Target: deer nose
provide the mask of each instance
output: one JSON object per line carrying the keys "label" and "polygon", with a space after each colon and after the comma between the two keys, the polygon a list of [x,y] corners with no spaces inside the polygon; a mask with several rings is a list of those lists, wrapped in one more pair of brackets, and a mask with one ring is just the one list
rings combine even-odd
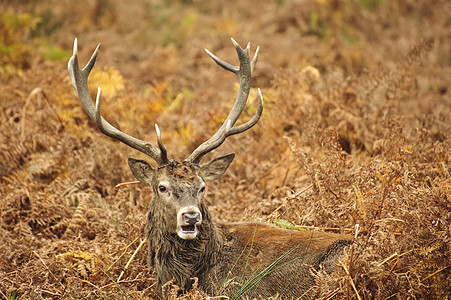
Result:
{"label": "deer nose", "polygon": [[182,216],[185,223],[189,225],[194,225],[200,222],[200,214],[197,212],[190,212],[188,213],[183,213]]}

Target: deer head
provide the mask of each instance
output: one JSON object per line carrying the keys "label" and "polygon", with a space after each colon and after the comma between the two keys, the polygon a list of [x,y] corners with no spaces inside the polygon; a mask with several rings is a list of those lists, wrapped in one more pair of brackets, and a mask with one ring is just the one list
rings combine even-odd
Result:
{"label": "deer head", "polygon": [[178,162],[168,158],[167,152],[162,142],[159,126],[155,124],[158,147],[128,135],[120,131],[107,122],[101,115],[100,108],[100,86],[98,89],[95,106],[90,96],[87,81],[98,55],[100,43],[97,47],[88,63],[83,69],[79,69],[77,50],[77,38],[74,42],[73,55],[68,64],[69,73],[74,87],[85,111],[96,124],[101,132],[151,157],[158,164],[154,169],[146,161],[129,158],[128,162],[131,170],[136,179],[149,185],[153,191],[153,198],[166,212],[161,214],[166,227],[171,233],[175,233],[182,239],[188,240],[197,238],[199,232],[198,228],[202,223],[204,217],[202,211],[203,204],[202,195],[205,189],[205,182],[217,179],[223,175],[233,160],[236,154],[231,154],[217,158],[201,166],[200,161],[206,154],[220,146],[228,137],[248,130],[257,123],[261,116],[263,108],[262,92],[258,89],[258,108],[252,119],[239,126],[235,125],[247,101],[251,84],[251,76],[258,57],[258,46],[252,61],[249,54],[250,44],[243,50],[233,38],[232,41],[236,49],[240,64],[235,66],[221,60],[207,50],[206,51],[218,65],[238,76],[240,84],[239,92],[233,107],[222,125],[214,135],[195,149],[184,161]]}

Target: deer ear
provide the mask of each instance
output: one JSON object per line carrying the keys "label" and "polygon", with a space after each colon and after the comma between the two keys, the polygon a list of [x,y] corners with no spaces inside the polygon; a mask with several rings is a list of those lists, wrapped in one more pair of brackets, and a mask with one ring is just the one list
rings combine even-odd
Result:
{"label": "deer ear", "polygon": [[225,172],[230,165],[236,155],[233,153],[222,157],[217,158],[201,166],[200,171],[201,173],[201,177],[206,181],[211,181],[220,178]]}
{"label": "deer ear", "polygon": [[128,163],[131,170],[135,178],[141,182],[146,183],[150,183],[153,177],[155,172],[154,170],[146,161],[134,159],[132,158],[128,158]]}

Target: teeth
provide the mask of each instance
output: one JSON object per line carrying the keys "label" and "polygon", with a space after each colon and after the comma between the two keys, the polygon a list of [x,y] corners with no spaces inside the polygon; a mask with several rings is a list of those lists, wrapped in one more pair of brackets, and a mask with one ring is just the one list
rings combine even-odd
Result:
{"label": "teeth", "polygon": [[198,233],[197,229],[195,225],[187,225],[185,226],[179,226],[179,229],[177,233],[180,238],[186,240],[190,240],[195,239]]}
{"label": "teeth", "polygon": [[196,230],[195,225],[187,225],[185,226],[181,226],[182,233],[183,232],[195,232]]}

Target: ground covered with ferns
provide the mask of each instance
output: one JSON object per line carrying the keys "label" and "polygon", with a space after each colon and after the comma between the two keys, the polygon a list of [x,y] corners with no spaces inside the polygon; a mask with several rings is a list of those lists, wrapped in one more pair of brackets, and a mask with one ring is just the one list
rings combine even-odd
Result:
{"label": "ground covered with ferns", "polygon": [[[85,114],[70,83],[67,67],[74,38],[78,38],[80,63],[85,64],[99,41],[103,45],[89,82],[92,96],[102,86],[102,113],[108,121],[128,134],[156,143],[154,124],[159,123],[170,157],[181,160],[218,129],[231,108],[238,88],[235,76],[219,68],[204,52],[204,47],[230,63],[238,62],[230,37],[234,37],[242,46],[251,41],[251,51],[261,47],[248,104],[240,119],[245,122],[255,113],[257,88],[262,88],[265,104],[262,120],[250,131],[230,138],[213,156],[234,152],[238,155],[223,178],[209,184],[205,197],[215,218],[224,221],[259,220],[295,230],[316,230],[356,234],[356,239],[329,277],[318,274],[315,296],[321,299],[446,299],[451,293],[451,79],[451,50],[451,2],[354,0],[338,1],[258,1],[183,1],[139,0],[127,5],[119,1],[4,1],[0,3],[0,255],[0,299],[153,299],[155,278],[146,266],[147,245],[141,245],[151,190],[143,185],[115,186],[119,183],[134,180],[125,159],[146,157],[102,135]],[[182,298],[199,299],[207,295],[196,289]]]}

